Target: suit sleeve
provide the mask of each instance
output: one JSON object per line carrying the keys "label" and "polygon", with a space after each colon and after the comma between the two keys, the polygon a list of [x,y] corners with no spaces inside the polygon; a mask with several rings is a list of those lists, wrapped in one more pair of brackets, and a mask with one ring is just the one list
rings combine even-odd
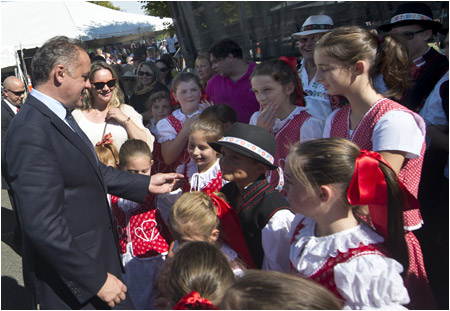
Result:
{"label": "suit sleeve", "polygon": [[[11,185],[16,197],[25,236],[29,239],[35,249],[45,261],[47,266],[56,271],[69,289],[77,285],[77,291],[76,296],[81,303],[95,296],[106,280],[107,274],[106,268],[102,266],[87,253],[81,250],[75,238],[69,229],[71,211],[66,209],[64,179],[60,166],[67,164],[59,162],[55,155],[54,148],[49,139],[55,132],[41,125],[30,123],[24,123],[17,127],[14,135],[7,137],[5,154]],[[75,191],[73,188],[67,191]]]}

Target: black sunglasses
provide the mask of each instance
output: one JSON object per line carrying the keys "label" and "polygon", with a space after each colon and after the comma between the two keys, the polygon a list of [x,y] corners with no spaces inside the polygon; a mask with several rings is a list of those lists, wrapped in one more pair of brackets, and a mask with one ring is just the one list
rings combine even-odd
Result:
{"label": "black sunglasses", "polygon": [[414,39],[415,35],[416,34],[424,31],[427,29],[423,29],[418,31],[413,32],[411,31],[407,31],[400,34],[405,38],[405,39],[409,41]]}
{"label": "black sunglasses", "polygon": [[152,77],[153,75],[153,73],[141,71],[139,71],[138,74],[140,76],[145,76]]}
{"label": "black sunglasses", "polygon": [[115,87],[115,78],[114,78],[107,81],[91,82],[91,84],[93,84],[95,88],[99,90],[103,89],[106,84],[109,88],[111,88]]}
{"label": "black sunglasses", "polygon": [[7,89],[7,91],[12,93],[16,95],[16,96],[20,96],[24,94],[25,92],[25,90],[21,91],[14,91]]}
{"label": "black sunglasses", "polygon": [[162,72],[165,72],[169,69],[166,67],[162,68],[160,68],[158,69]]}

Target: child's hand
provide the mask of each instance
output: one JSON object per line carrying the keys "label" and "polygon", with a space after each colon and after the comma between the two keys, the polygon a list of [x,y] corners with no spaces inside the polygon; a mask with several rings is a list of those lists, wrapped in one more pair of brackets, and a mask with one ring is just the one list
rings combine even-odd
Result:
{"label": "child's hand", "polygon": [[193,123],[197,120],[199,119],[200,114],[197,114],[191,117],[186,119],[183,125],[183,129],[187,129],[188,132],[190,132],[190,128]]}
{"label": "child's hand", "polygon": [[206,108],[214,105],[215,104],[211,101],[206,100],[202,100],[200,103],[200,105],[199,105],[202,111],[206,109]]}
{"label": "child's hand", "polygon": [[265,129],[269,131],[271,131],[275,123],[276,118],[279,105],[274,103],[269,103],[264,109],[261,105],[259,116],[258,114],[256,125]]}

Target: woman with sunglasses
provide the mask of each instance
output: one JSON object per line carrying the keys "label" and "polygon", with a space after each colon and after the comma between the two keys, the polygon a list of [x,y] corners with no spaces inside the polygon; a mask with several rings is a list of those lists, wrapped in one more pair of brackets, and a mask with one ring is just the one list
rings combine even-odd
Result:
{"label": "woman with sunglasses", "polygon": [[124,97],[123,93],[119,87],[118,76],[109,64],[102,62],[98,62],[91,65],[91,71],[89,77],[91,87],[85,93],[82,101],[83,105],[80,109],[76,109],[73,113],[74,118],[93,144],[94,145],[101,141],[106,134],[111,133],[115,148],[119,151],[121,146],[127,139],[133,138],[142,140],[146,142],[152,151],[153,147],[154,136],[144,126],[142,122],[142,116],[134,110],[131,106],[124,104]]}
{"label": "woman with sunglasses", "polygon": [[168,92],[168,88],[161,82],[160,73],[159,69],[154,62],[145,61],[140,63],[137,70],[138,80],[135,92],[130,99],[130,103],[137,112],[143,115],[144,120],[148,121],[151,120],[151,115],[147,111],[146,107],[146,103],[150,96],[155,93],[159,91],[164,91]]}
{"label": "woman with sunglasses", "polygon": [[170,89],[172,84],[173,79],[172,72],[172,67],[170,63],[167,59],[160,59],[155,62],[155,63],[158,68],[160,72],[160,74],[161,82],[167,86],[169,90]]}

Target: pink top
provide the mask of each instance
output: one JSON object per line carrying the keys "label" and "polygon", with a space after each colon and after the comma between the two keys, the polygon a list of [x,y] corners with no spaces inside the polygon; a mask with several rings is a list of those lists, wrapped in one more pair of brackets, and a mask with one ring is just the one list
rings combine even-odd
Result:
{"label": "pink top", "polygon": [[229,77],[223,77],[218,74],[214,75],[209,81],[206,88],[206,91],[210,100],[215,104],[226,104],[232,107],[236,111],[239,122],[248,123],[253,113],[259,110],[259,104],[252,90],[250,80],[250,76],[257,65],[254,63],[248,63],[249,67],[247,73],[234,83]]}

